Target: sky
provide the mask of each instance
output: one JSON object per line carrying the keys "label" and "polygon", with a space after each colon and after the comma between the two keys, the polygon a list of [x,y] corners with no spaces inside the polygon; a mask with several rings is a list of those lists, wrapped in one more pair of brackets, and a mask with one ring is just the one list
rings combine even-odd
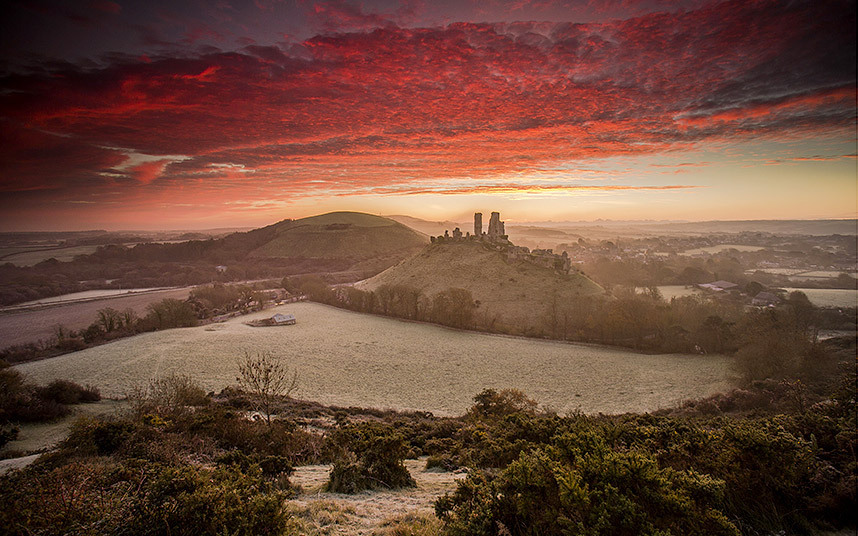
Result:
{"label": "sky", "polygon": [[6,5],[0,35],[0,231],[108,229],[194,229],[255,226],[337,210],[409,215],[430,220],[466,220],[474,212],[501,211],[506,221],[811,219],[856,217],[856,1],[492,0],[274,0],[108,1],[13,0]]}

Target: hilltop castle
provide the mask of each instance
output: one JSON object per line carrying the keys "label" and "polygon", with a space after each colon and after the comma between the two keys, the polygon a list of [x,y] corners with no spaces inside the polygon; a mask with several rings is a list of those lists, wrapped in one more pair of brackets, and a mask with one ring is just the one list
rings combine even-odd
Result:
{"label": "hilltop castle", "polygon": [[535,249],[531,251],[526,247],[513,245],[506,234],[504,222],[500,220],[500,212],[491,212],[487,233],[483,233],[482,213],[478,212],[474,214],[474,232],[472,236],[470,232],[463,234],[460,228],[456,227],[451,233],[446,229],[443,236],[430,237],[432,243],[438,243],[464,241],[477,241],[488,247],[498,250],[505,254],[506,260],[524,260],[543,267],[556,270],[561,273],[568,274],[571,268],[571,260],[565,251],[561,254],[554,254],[552,249]]}

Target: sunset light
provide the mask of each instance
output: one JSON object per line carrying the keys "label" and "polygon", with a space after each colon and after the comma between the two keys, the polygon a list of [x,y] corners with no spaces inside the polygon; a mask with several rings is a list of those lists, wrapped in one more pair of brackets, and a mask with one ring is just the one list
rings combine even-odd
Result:
{"label": "sunset light", "polygon": [[0,178],[3,229],[138,229],[252,226],[339,209],[442,218],[463,217],[488,198],[512,220],[545,219],[758,219],[851,218],[856,216],[855,63],[855,2],[689,1],[578,2],[365,2],[301,0],[175,5],[169,2],[13,3],[2,39]]}

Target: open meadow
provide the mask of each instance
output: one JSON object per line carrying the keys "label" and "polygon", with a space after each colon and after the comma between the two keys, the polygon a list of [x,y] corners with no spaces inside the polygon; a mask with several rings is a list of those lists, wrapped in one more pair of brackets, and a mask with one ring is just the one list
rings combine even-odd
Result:
{"label": "open meadow", "polygon": [[[619,349],[476,333],[355,313],[313,303],[297,303],[217,324],[143,334],[90,349],[15,367],[40,384],[60,377],[99,387],[104,396],[120,397],[158,375],[176,371],[193,376],[205,389],[217,391],[236,382],[237,360],[245,352],[271,352],[287,359],[299,372],[299,389],[295,396],[332,405],[424,410],[440,415],[461,415],[472,403],[472,397],[485,388],[519,388],[544,406],[560,412],[613,413],[649,411],[691,398],[699,398],[730,388],[728,358],[720,356],[674,355],[645,355]],[[294,314],[299,322],[292,326],[256,328],[245,325],[246,321],[267,317],[277,312]]]}

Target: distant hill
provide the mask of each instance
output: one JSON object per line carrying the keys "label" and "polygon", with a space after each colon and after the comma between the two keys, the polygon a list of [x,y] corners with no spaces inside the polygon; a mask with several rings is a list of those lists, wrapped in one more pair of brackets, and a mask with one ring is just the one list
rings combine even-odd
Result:
{"label": "distant hill", "polygon": [[564,274],[525,260],[508,260],[503,252],[476,241],[433,243],[419,254],[409,258],[377,275],[356,285],[361,290],[375,290],[384,285],[403,285],[418,289],[428,297],[450,288],[468,289],[479,304],[477,315],[481,324],[498,328],[510,328],[503,331],[522,333],[532,333],[541,331],[552,315],[552,310],[559,310],[563,304],[577,297],[604,294],[602,288],[582,274],[574,271]]}
{"label": "distant hill", "polygon": [[441,221],[430,221],[404,215],[385,216],[390,219],[398,222],[429,236],[443,235],[445,230],[451,231],[458,226],[464,231],[472,230],[472,224],[457,223],[449,220]]}
{"label": "distant hill", "polygon": [[287,220],[259,230],[259,234],[263,234],[269,239],[248,253],[249,258],[272,259],[314,259],[345,260],[355,263],[392,264],[418,251],[429,242],[428,237],[393,220],[375,215],[353,212],[334,212],[296,220]]}
{"label": "distant hill", "polygon": [[[30,267],[21,267],[0,261],[0,305],[8,305],[63,294],[103,288],[135,288],[190,285],[251,279],[262,279],[304,274],[323,274],[334,282],[356,281],[374,275],[421,250],[430,241],[427,236],[387,218],[354,212],[336,212],[297,220],[285,220],[275,224],[245,232],[236,232],[220,238],[197,239],[168,243],[108,244],[98,247],[56,249],[63,245],[56,243],[42,244],[37,252],[12,242],[5,248],[0,247],[0,257],[25,253],[43,255]],[[55,260],[64,252],[70,258],[67,263]]]}

